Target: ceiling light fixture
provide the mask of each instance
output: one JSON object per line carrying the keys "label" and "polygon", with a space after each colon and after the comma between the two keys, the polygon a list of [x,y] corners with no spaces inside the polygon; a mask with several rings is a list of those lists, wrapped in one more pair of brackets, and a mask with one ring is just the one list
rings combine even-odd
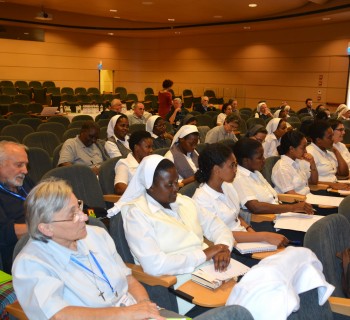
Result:
{"label": "ceiling light fixture", "polygon": [[169,23],[170,22],[174,22],[176,20],[173,18],[168,18]]}
{"label": "ceiling light fixture", "polygon": [[252,3],[248,5],[250,6],[249,7],[253,8],[257,7],[257,4],[253,3]]}
{"label": "ceiling light fixture", "polygon": [[328,21],[332,19],[328,17],[327,17],[322,18],[323,21]]}
{"label": "ceiling light fixture", "polygon": [[112,18],[116,19],[120,19],[120,17],[119,16],[115,16]]}
{"label": "ceiling light fixture", "polygon": [[115,9],[111,9],[108,11],[113,12],[114,12],[114,13],[118,11]]}
{"label": "ceiling light fixture", "polygon": [[152,5],[155,4],[151,1],[143,1],[142,4],[145,5]]}
{"label": "ceiling light fixture", "polygon": [[220,19],[224,16],[219,15],[215,15],[215,16],[212,17],[216,19]]}
{"label": "ceiling light fixture", "polygon": [[113,36],[115,34],[111,32],[109,33],[108,34],[108,35]]}
{"label": "ceiling light fixture", "polygon": [[176,36],[177,35],[180,35],[182,33],[178,31],[175,31]]}
{"label": "ceiling light fixture", "polygon": [[250,30],[252,28],[249,26],[244,26],[243,29],[246,30]]}

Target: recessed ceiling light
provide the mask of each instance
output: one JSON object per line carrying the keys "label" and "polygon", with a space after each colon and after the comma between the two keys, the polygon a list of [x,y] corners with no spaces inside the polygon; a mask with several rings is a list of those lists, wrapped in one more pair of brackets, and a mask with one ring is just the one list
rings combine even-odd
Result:
{"label": "recessed ceiling light", "polygon": [[152,5],[155,4],[151,1],[143,1],[142,4],[145,5]]}
{"label": "recessed ceiling light", "polygon": [[112,18],[116,19],[120,19],[120,17],[119,16],[115,16]]}
{"label": "recessed ceiling light", "polygon": [[117,10],[115,9],[111,9],[108,11],[113,12],[117,12]]}
{"label": "recessed ceiling light", "polygon": [[327,17],[322,18],[323,21],[328,21],[332,19],[328,17]]}
{"label": "recessed ceiling light", "polygon": [[244,26],[243,29],[246,30],[250,30],[252,28],[249,26]]}
{"label": "recessed ceiling light", "polygon": [[168,18],[168,21],[173,22],[176,20],[173,18]]}
{"label": "recessed ceiling light", "polygon": [[213,17],[213,18],[218,19],[222,18],[222,16],[220,15],[216,15],[214,16]]}
{"label": "recessed ceiling light", "polygon": [[256,5],[258,4],[252,3],[248,5],[250,6],[249,7],[253,8],[258,6]]}
{"label": "recessed ceiling light", "polygon": [[111,32],[109,33],[108,34],[108,35],[113,36],[115,34]]}
{"label": "recessed ceiling light", "polygon": [[177,31],[175,31],[176,36],[177,35],[181,34],[181,32]]}
{"label": "recessed ceiling light", "polygon": [[[29,32],[24,32],[24,35],[29,35]],[[0,0],[0,2],[1,2],[1,1]]]}

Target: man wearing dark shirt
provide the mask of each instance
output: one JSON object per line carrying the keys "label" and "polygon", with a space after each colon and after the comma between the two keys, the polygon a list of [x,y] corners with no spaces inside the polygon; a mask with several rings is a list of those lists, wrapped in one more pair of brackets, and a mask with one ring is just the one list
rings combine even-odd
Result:
{"label": "man wearing dark shirt", "polygon": [[4,272],[11,273],[13,251],[18,239],[27,232],[27,227],[25,223],[23,203],[29,191],[33,188],[34,183],[26,176],[27,172],[28,159],[25,146],[14,142],[6,141],[1,141],[0,144],[0,251]]}
{"label": "man wearing dark shirt", "polygon": [[215,111],[216,109],[213,105],[209,105],[209,98],[206,96],[202,96],[201,100],[201,104],[199,105],[195,105],[194,107],[194,111],[201,112],[199,113],[203,114],[208,111]]}
{"label": "man wearing dark shirt", "polygon": [[316,111],[313,109],[312,108],[313,102],[311,98],[307,98],[305,102],[306,107],[298,111],[298,114],[305,113],[307,113],[311,116],[315,118],[316,114]]}

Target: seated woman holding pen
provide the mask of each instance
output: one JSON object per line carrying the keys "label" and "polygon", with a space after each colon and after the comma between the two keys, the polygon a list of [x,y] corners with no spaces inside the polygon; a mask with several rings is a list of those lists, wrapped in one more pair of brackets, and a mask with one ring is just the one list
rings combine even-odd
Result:
{"label": "seated woman holding pen", "polygon": [[[237,163],[234,155],[229,147],[220,143],[216,143],[207,146],[201,153],[199,157],[199,169],[195,175],[198,182],[202,183],[195,193],[193,199],[201,209],[205,209],[219,217],[228,227],[232,232],[233,236],[237,242],[257,242],[264,241],[279,246],[283,246],[287,245],[289,241],[285,236],[271,232],[255,232],[251,225],[245,222],[239,215],[240,207],[238,195],[232,184],[236,175],[237,169]],[[236,259],[240,260],[239,258],[235,256]],[[246,261],[240,261],[246,263]]]}
{"label": "seated woman holding pen", "polygon": [[262,169],[265,161],[263,148],[261,142],[248,138],[241,138],[233,147],[233,151],[238,163],[237,175],[233,183],[233,185],[238,194],[242,208],[256,214],[271,213],[277,214],[285,212],[303,212],[309,214],[313,214],[313,209],[311,205],[303,201],[301,202],[290,204],[279,204],[277,192],[272,187],[262,175],[260,172]]}
{"label": "seated woman holding pen", "polygon": [[305,195],[311,192],[308,183],[315,185],[318,183],[318,173],[315,161],[312,155],[306,152],[307,141],[304,135],[298,131],[289,131],[282,136],[280,146],[277,147],[278,151],[281,156],[273,168],[271,178],[275,186],[275,190],[279,193],[296,194]]}
{"label": "seated woman holding pen", "polygon": [[[150,155],[142,160],[134,176],[123,195],[113,208],[108,211],[110,216],[118,213],[120,207],[123,218],[126,239],[136,262],[141,265],[145,272],[152,275],[177,275],[177,281],[176,288],[191,278],[191,272],[213,258],[216,270],[225,270],[230,262],[230,255],[234,240],[232,234],[222,221],[209,212],[200,209],[193,200],[178,193],[178,174],[174,163],[158,155]],[[194,306],[179,298],[179,313],[184,314]],[[204,242],[204,236],[215,244],[210,247]]]}

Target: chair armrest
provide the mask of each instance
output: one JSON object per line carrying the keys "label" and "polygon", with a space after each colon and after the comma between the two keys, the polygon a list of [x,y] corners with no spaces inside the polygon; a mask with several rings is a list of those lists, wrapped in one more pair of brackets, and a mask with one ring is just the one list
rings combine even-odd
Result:
{"label": "chair armrest", "polygon": [[325,184],[319,184],[315,185],[309,185],[310,190],[312,191],[327,190],[329,187],[329,185]]}
{"label": "chair armrest", "polygon": [[5,309],[9,314],[20,320],[28,320],[28,319],[18,301],[15,301],[15,302],[6,306]]}
{"label": "chair armrest", "polygon": [[332,311],[333,312],[341,314],[348,316],[350,316],[350,299],[346,298],[334,297],[330,297],[328,300],[330,304]]}
{"label": "chair armrest", "polygon": [[104,201],[107,202],[115,203],[115,202],[119,201],[120,197],[121,197],[120,195],[112,194],[106,194],[108,195],[103,195]]}
{"label": "chair armrest", "polygon": [[278,197],[279,201],[290,203],[298,201],[304,201],[306,200],[306,196],[302,195],[290,194],[278,194]]}
{"label": "chair armrest", "polygon": [[177,282],[177,278],[174,276],[166,276],[168,275],[160,276],[153,276],[148,274],[144,272],[141,266],[129,263],[125,263],[132,271],[132,275],[139,281],[148,285],[153,286],[159,285],[167,288],[172,286]]}

